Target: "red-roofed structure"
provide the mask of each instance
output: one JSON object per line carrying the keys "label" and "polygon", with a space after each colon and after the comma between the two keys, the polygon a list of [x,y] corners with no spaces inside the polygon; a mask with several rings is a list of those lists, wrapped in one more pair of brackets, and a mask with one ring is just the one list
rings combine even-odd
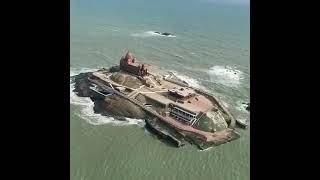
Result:
{"label": "red-roofed structure", "polygon": [[125,56],[122,57],[120,61],[120,69],[122,70],[142,77],[148,75],[147,65],[143,64],[137,63],[133,54],[128,51]]}

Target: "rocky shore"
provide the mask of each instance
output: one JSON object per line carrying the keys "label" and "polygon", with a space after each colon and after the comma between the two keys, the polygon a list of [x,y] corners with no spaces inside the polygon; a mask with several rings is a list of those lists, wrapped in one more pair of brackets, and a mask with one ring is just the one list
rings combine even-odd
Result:
{"label": "rocky shore", "polygon": [[[111,95],[103,99],[96,97],[96,94],[89,88],[94,86],[88,81],[88,77],[92,75],[92,73],[82,73],[78,75],[74,76],[75,82],[75,87],[74,91],[78,96],[83,97],[90,97],[91,99],[94,103],[94,111],[99,114],[109,116],[117,117],[120,120],[125,118],[123,117],[133,118],[144,119],[148,117],[148,115],[140,108],[135,105],[131,102],[127,100],[123,99],[119,100],[121,98],[115,95]],[[127,78],[123,77],[121,78],[118,74],[119,81],[123,80],[123,82],[126,83],[124,80]],[[133,83],[128,80],[127,82],[128,84]]]}
{"label": "rocky shore", "polygon": [[[195,124],[195,128],[201,129],[205,133],[218,131],[216,135],[216,140],[208,142],[200,136],[183,129],[179,129],[179,130],[171,125],[163,123],[157,120],[157,118],[149,112],[125,98],[121,98],[117,93],[111,94],[108,93],[104,96],[98,94],[97,91],[91,90],[94,86],[87,78],[94,78],[92,73],[82,73],[74,76],[75,87],[74,92],[81,97],[89,97],[94,103],[94,112],[106,116],[110,116],[115,118],[118,120],[125,120],[125,118],[145,119],[147,126],[152,129],[161,137],[169,140],[178,146],[186,144],[183,142],[187,141],[192,144],[196,144],[201,149],[206,149],[210,147],[219,145],[238,138],[240,136],[231,129],[228,130],[228,124],[224,122],[205,120],[198,124]],[[113,67],[108,71],[113,71],[109,78],[116,83],[126,87],[134,89],[138,88],[142,85],[141,80],[136,77],[118,71],[117,67]],[[143,96],[137,96],[136,98],[141,102],[145,102],[145,104],[152,104]],[[204,118],[213,116],[212,114],[208,113],[201,116]],[[161,109],[158,112],[157,105],[153,103],[153,108],[159,114]],[[222,135],[225,138],[217,138],[221,135],[219,133],[226,133],[226,135]]]}

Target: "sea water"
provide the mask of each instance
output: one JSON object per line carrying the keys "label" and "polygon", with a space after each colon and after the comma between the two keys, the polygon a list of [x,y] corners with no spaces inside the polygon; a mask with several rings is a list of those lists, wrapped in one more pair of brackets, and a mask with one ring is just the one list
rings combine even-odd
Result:
{"label": "sea water", "polygon": [[[70,75],[91,71],[103,67],[109,67],[119,63],[120,57],[128,50],[134,53],[138,60],[161,67],[172,72],[193,86],[204,89],[218,96],[236,118],[249,121],[249,115],[242,103],[250,101],[250,18],[249,5],[246,0],[152,0],[71,0],[70,27]],[[125,122],[93,113],[93,104],[90,99],[77,97],[73,92],[74,84],[71,77],[70,87],[70,179],[81,180],[87,179],[94,180],[122,180],[127,179],[150,180],[180,180],[198,179],[233,180],[246,180],[250,178],[250,128],[246,130],[240,130],[241,138],[236,140],[202,152],[193,146],[187,146],[180,148],[173,147],[157,139],[144,128],[145,122],[141,119],[133,119],[127,118]],[[158,34],[154,31],[173,33],[169,37]]]}

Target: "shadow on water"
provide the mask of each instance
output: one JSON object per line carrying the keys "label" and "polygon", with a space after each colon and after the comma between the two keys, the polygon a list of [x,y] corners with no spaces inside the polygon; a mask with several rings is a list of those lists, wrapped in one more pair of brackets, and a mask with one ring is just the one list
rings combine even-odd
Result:
{"label": "shadow on water", "polygon": [[176,142],[170,138],[166,137],[165,137],[157,132],[157,131],[152,128],[147,124],[146,123],[145,128],[149,133],[150,131],[151,136],[154,138],[156,138],[169,147],[174,148],[179,148]]}

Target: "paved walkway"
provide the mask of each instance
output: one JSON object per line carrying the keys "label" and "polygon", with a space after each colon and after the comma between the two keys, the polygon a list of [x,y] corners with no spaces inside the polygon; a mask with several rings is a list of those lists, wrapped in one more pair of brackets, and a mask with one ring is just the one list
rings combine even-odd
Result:
{"label": "paved walkway", "polygon": [[[231,138],[232,138],[232,134],[233,130],[229,128],[215,133],[207,132],[196,129],[189,125],[180,122],[168,116],[164,117],[160,115],[155,111],[151,109],[147,108],[138,101],[123,94],[117,91],[112,91],[116,94],[132,102],[140,107],[146,111],[152,114],[168,124],[180,130],[197,134],[198,135],[203,139],[208,142],[217,142],[226,141]],[[91,79],[94,83],[105,89],[110,90],[110,88],[100,82],[96,80]]]}
{"label": "paved walkway", "polygon": [[145,85],[143,85],[141,86],[128,94],[127,97],[130,98],[135,96],[136,94],[140,93],[139,90],[143,88]]}

